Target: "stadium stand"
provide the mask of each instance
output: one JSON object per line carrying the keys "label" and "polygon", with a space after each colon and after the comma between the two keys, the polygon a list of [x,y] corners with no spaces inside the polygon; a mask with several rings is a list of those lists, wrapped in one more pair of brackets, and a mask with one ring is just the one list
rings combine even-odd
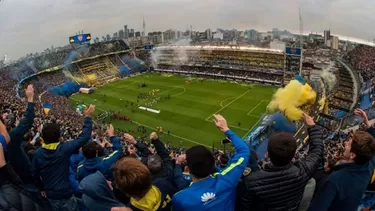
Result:
{"label": "stadium stand", "polygon": [[[294,134],[277,131],[276,119],[265,116],[254,132],[243,141],[231,130],[222,116],[216,114],[214,124],[230,141],[234,148],[232,153],[212,151],[202,146],[195,146],[188,149],[165,145],[156,133],[147,134],[143,126],[138,127],[151,142],[133,137],[130,131],[115,131],[112,126],[106,127],[98,122],[93,122],[92,115],[96,107],[91,106],[81,114],[72,109],[66,97],[43,94],[48,87],[62,84],[67,78],[63,68],[78,79],[94,73],[103,84],[106,80],[121,78],[121,71],[126,72],[126,76],[144,71],[144,66],[136,59],[141,58],[148,64],[150,57],[143,51],[130,52],[126,44],[119,40],[91,45],[89,49],[76,58],[66,61],[72,53],[67,49],[27,57],[0,70],[0,93],[2,117],[0,123],[0,180],[1,210],[198,210],[308,210],[356,210],[360,208],[370,208],[375,205],[372,194],[363,195],[372,188],[375,148],[374,107],[362,102],[357,105],[353,88],[356,83],[346,68],[340,67],[336,74],[339,83],[326,97],[324,87],[315,86],[320,99],[327,97],[324,111],[317,116],[320,104],[305,109],[312,117],[305,115],[303,121],[291,124],[300,130]],[[283,64],[278,53],[222,50],[213,50],[212,54],[200,49],[188,53],[188,59],[173,64],[175,52],[166,48],[164,55],[156,71],[195,75],[226,79],[241,79],[248,81],[281,85],[282,75],[278,73]],[[359,47],[349,54],[353,66],[370,68],[364,72],[357,68],[364,80],[371,82],[372,60],[356,54],[375,52],[373,48]],[[257,155],[253,149],[260,146],[267,139],[267,156]],[[53,108],[47,116],[43,111],[43,101],[52,104]],[[374,89],[366,85],[362,92]],[[126,119],[125,115],[113,117]],[[287,127],[285,121],[281,127]]]}

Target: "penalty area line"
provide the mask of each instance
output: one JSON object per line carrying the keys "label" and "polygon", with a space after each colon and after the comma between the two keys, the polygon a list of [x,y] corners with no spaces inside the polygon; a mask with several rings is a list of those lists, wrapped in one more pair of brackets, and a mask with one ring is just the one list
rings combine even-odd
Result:
{"label": "penalty area line", "polygon": [[210,115],[210,116],[205,119],[206,121],[210,119],[214,114],[218,114],[219,112],[223,110],[230,105],[245,95],[252,90],[249,90],[245,92],[244,93],[237,97],[233,100],[220,109],[214,113]]}

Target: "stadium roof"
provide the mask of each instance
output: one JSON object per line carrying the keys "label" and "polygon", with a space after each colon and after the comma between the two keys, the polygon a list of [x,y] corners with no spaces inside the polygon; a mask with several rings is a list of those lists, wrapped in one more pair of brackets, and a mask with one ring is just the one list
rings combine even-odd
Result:
{"label": "stadium roof", "polygon": [[260,48],[256,47],[240,46],[201,46],[197,45],[191,46],[184,46],[171,45],[167,46],[161,46],[153,48],[156,50],[173,49],[178,49],[197,50],[225,50],[244,51],[253,51],[269,53],[283,53],[284,51],[277,49]]}

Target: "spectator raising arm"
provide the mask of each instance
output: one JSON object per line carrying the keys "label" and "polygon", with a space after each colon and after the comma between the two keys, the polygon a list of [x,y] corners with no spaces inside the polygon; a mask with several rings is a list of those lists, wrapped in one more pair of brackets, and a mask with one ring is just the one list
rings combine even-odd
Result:
{"label": "spectator raising arm", "polygon": [[235,187],[239,181],[246,167],[248,160],[250,156],[250,152],[249,148],[244,141],[228,128],[226,120],[222,116],[217,114],[218,115],[214,115],[214,122],[217,127],[223,132],[224,132],[227,137],[232,143],[235,149],[235,154],[226,168],[219,174],[228,186]]}
{"label": "spectator raising arm", "polygon": [[25,91],[28,100],[26,112],[24,115],[24,118],[21,119],[18,125],[14,129],[9,132],[9,135],[12,141],[9,144],[8,149],[9,147],[8,160],[9,162],[25,184],[32,184],[32,178],[30,169],[31,167],[31,162],[24,150],[22,149],[21,145],[23,141],[24,136],[31,128],[33,124],[35,116],[33,99],[34,101],[34,87],[30,84]]}
{"label": "spectator raising arm", "polygon": [[375,129],[371,124],[366,113],[364,113],[366,112],[360,109],[356,109],[354,112],[356,115],[362,117],[364,125],[365,123],[367,127],[367,132],[371,134],[374,138],[375,136]]}
{"label": "spectator raising arm", "polygon": [[164,145],[160,140],[157,135],[156,132],[152,132],[150,135],[150,139],[155,147],[156,150],[158,155],[159,155],[163,162],[164,174],[164,175],[168,180],[172,181],[174,172],[173,171],[173,163]]}
{"label": "spectator raising arm", "polygon": [[309,146],[310,146],[308,154],[305,159],[301,162],[302,167],[304,168],[309,176],[312,177],[318,167],[319,164],[323,157],[323,151],[324,147],[322,139],[322,135],[319,127],[315,125],[315,123],[313,119],[308,115],[307,114],[303,114],[303,118],[306,124],[309,128],[308,127],[309,141]]}
{"label": "spectator raising arm", "polygon": [[108,170],[109,170],[111,166],[123,153],[122,147],[119,139],[115,134],[113,126],[110,124],[107,129],[107,132],[113,145],[113,152],[109,155],[108,156],[103,158],[103,160],[104,166],[108,166]]}
{"label": "spectator raising arm", "polygon": [[82,132],[80,134],[75,140],[67,142],[67,143],[63,145],[68,153],[72,153],[78,150],[86,143],[88,142],[91,137],[93,121],[92,123],[92,116],[95,110],[95,106],[94,105],[90,105],[85,111],[85,114],[86,116],[84,120]]}
{"label": "spectator raising arm", "polygon": [[34,105],[33,101],[34,99],[34,89],[32,85],[30,84],[25,91],[25,93],[27,97],[27,107],[25,115],[24,113],[24,118],[20,120],[20,121],[16,128],[15,128],[9,132],[10,137],[12,141],[12,142],[16,142],[15,146],[19,146],[23,139],[24,134],[29,131],[33,124],[34,118],[35,118]]}

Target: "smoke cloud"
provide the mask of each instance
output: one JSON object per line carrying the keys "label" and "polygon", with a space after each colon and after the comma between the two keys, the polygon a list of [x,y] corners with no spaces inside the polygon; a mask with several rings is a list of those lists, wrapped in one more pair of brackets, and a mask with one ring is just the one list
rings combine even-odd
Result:
{"label": "smoke cloud", "polygon": [[302,118],[303,112],[300,107],[307,104],[313,104],[316,99],[316,93],[309,84],[302,85],[299,81],[295,80],[291,80],[289,84],[283,88],[279,88],[274,95],[272,100],[266,109],[270,112],[275,112],[279,111],[285,115],[289,120],[294,121],[300,120]]}
{"label": "smoke cloud", "polygon": [[335,75],[330,71],[332,67],[332,65],[331,64],[328,68],[324,69],[321,75],[321,77],[324,81],[326,85],[327,91],[329,92],[335,87],[337,80]]}

